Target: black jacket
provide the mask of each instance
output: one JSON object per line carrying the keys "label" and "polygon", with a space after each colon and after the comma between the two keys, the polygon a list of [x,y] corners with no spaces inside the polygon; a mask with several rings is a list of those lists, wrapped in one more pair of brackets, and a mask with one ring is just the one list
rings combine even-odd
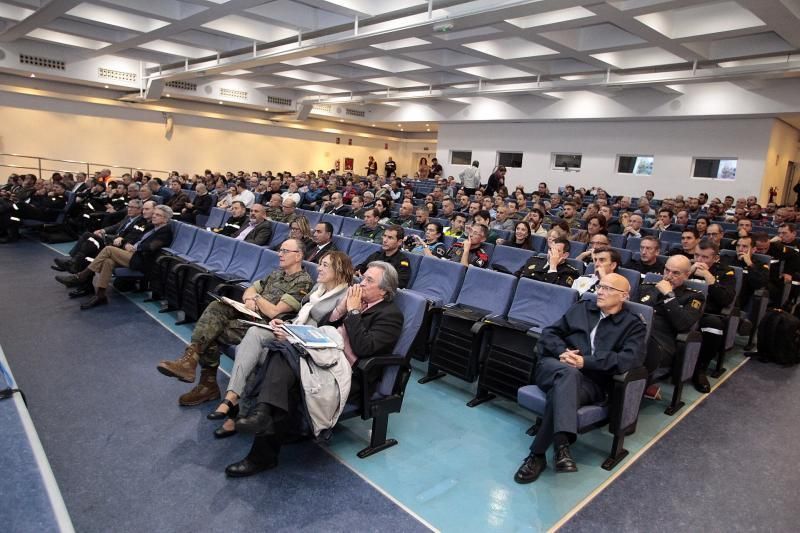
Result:
{"label": "black jacket", "polygon": [[570,288],[573,283],[581,274],[576,269],[566,261],[558,265],[556,272],[549,272],[548,258],[543,257],[532,256],[520,270],[514,274],[518,277],[530,278],[539,281],[554,284]]}
{"label": "black jacket", "polygon": [[319,260],[323,254],[332,251],[338,251],[338,247],[336,245],[333,241],[329,241],[329,243],[327,244],[320,250],[318,246],[315,246],[307,250],[305,260],[313,263],[317,264]]}
{"label": "black jacket", "polygon": [[372,254],[361,264],[356,266],[355,270],[363,275],[371,261],[381,261],[386,262],[392,265],[398,273],[399,283],[399,288],[406,288],[410,280],[411,274],[409,258],[404,252],[400,251],[391,256],[386,256],[384,251],[380,250]]}
{"label": "black jacket", "polygon": [[[616,314],[607,316],[600,322],[601,312],[594,301],[582,300],[573,305],[557,322],[543,330],[542,335],[537,344],[537,350],[541,356],[557,358],[568,349],[579,349],[584,359],[583,374],[593,381],[606,386],[610,384],[613,375],[642,366],[645,358],[646,349],[645,345],[646,329],[643,319],[624,308]],[[594,339],[594,351],[591,344],[590,333],[596,324],[597,329]]]}
{"label": "black jacket", "polygon": [[161,227],[141,241],[136,244],[137,248],[130,260],[130,269],[137,270],[149,274],[161,249],[170,245],[173,239],[173,235],[170,223]]}
{"label": "black jacket", "polygon": [[404,320],[402,313],[395,303],[383,301],[359,314],[346,314],[344,318],[330,324],[336,327],[343,324],[346,330],[348,339],[353,352],[358,358],[382,355],[390,355],[401,334]]}
{"label": "black jacket", "polygon": [[[264,220],[253,228],[244,238],[244,242],[251,243],[260,246],[265,246],[270,242],[273,230],[271,220]],[[245,222],[231,237],[236,238],[249,226],[249,222]]]}
{"label": "black jacket", "polygon": [[670,299],[658,290],[655,283],[642,283],[639,289],[638,302],[654,308],[654,315],[651,336],[663,347],[674,352],[676,346],[675,339],[677,334],[688,332],[701,318],[703,305],[705,298],[702,293],[682,285],[673,290],[675,297]]}

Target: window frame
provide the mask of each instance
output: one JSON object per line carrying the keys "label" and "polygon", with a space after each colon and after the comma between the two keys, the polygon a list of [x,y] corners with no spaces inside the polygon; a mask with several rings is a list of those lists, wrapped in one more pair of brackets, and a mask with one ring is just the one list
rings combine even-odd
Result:
{"label": "window frame", "polygon": [[[471,165],[473,160],[472,158],[473,150],[450,150],[449,157],[449,163],[452,165],[460,165],[467,166]],[[465,154],[469,154],[468,161],[465,163],[457,163],[453,161],[453,157],[455,153]]]}
{"label": "window frame", "polygon": [[[504,166],[507,168],[522,168],[523,160],[524,156],[524,152],[518,151],[496,151],[496,166]],[[500,159],[502,154],[519,155],[519,165],[501,163]]]}
{"label": "window frame", "polygon": [[[617,154],[615,164],[616,173],[619,174],[629,176],[638,176],[651,177],[655,175],[655,159],[654,155],[648,154]],[[620,162],[622,157],[629,158],[634,158],[638,160],[640,158],[648,158],[652,159],[651,168],[652,169],[651,173],[636,173],[636,166],[638,166],[635,161],[634,170],[631,172],[626,172],[620,171]]]}
{"label": "window frame", "polygon": [[[580,172],[582,167],[582,158],[583,154],[575,152],[551,152],[551,158],[550,162],[551,170],[557,171],[570,172]],[[580,157],[580,164],[576,167],[572,167],[556,166],[556,159],[560,156],[576,156]]]}
{"label": "window frame", "polygon": [[[690,171],[690,176],[692,179],[707,180],[719,180],[731,182],[736,180],[736,173],[738,169],[738,157],[726,156],[693,156]],[[706,161],[718,161],[717,176],[696,176],[697,166],[697,162],[701,160]],[[735,161],[733,177],[723,177],[718,174],[723,165],[721,164],[726,161]]]}

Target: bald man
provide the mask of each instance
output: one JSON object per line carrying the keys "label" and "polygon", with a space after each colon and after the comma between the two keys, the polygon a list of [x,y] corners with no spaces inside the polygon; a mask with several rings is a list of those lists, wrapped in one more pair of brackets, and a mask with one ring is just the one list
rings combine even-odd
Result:
{"label": "bald man", "polygon": [[642,283],[639,289],[639,302],[654,308],[654,315],[652,329],[647,348],[647,356],[645,365],[651,375],[658,367],[670,367],[677,349],[676,340],[677,334],[687,332],[698,322],[702,315],[702,310],[705,299],[702,293],[684,286],[693,271],[691,262],[685,255],[677,255],[667,259],[662,280],[656,283]]}
{"label": "bald man", "polygon": [[611,273],[606,275],[598,285],[596,301],[582,300],[573,305],[559,321],[544,329],[536,348],[539,358],[535,371],[535,384],[547,394],[546,410],[528,456],[514,476],[516,483],[530,483],[536,480],[547,465],[545,452],[553,444],[556,472],[576,472],[577,468],[568,448],[577,439],[577,409],[582,406],[602,401],[610,391],[614,375],[642,366],[645,356],[645,325],[641,318],[623,307],[624,302],[629,299],[630,285],[623,276]]}

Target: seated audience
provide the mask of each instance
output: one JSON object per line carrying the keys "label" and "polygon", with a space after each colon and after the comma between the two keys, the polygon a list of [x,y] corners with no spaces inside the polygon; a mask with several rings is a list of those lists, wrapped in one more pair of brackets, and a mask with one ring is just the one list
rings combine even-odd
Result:
{"label": "seated audience", "polygon": [[378,213],[374,209],[370,209],[364,212],[364,224],[357,229],[356,230],[353,235],[353,239],[365,240],[378,243],[382,242],[382,237],[384,229],[379,223]]}
{"label": "seated audience", "polygon": [[488,235],[489,231],[488,227],[483,224],[474,224],[470,227],[468,239],[455,242],[447,253],[446,258],[455,262],[459,262],[465,266],[475,266],[481,268],[488,268],[489,256],[483,245]]}
{"label": "seated audience", "polygon": [[411,276],[410,263],[409,259],[402,250],[402,246],[404,239],[404,231],[402,227],[398,226],[389,226],[384,231],[381,238],[382,249],[373,253],[362,263],[354,268],[356,272],[363,275],[366,271],[371,263],[376,261],[388,263],[394,268],[398,278],[398,283],[400,288],[406,288]]}
{"label": "seated audience", "polygon": [[578,270],[567,262],[570,250],[570,243],[565,237],[556,237],[549,245],[547,257],[532,256],[520,270],[514,274],[518,277],[524,277],[544,282],[570,287],[579,276]]}
{"label": "seated audience", "polygon": [[683,255],[690,259],[693,259],[700,241],[699,233],[696,228],[686,228],[681,233],[681,247],[672,248],[667,254],[668,256]]}
{"label": "seated audience", "polygon": [[249,222],[241,226],[240,229],[231,235],[232,238],[260,246],[265,246],[271,241],[273,229],[271,221],[267,219],[266,208],[261,204],[254,203],[250,210]]}
{"label": "seated audience", "polygon": [[333,235],[333,225],[326,221],[317,223],[312,234],[312,238],[314,242],[314,246],[307,249],[305,255],[305,259],[310,262],[318,264],[322,257],[329,252],[338,250],[336,244],[332,241]]}
{"label": "seated audience", "polygon": [[507,241],[503,239],[497,239],[496,243],[499,245],[504,245],[526,250],[532,250],[531,230],[529,224],[523,221],[516,222],[514,229],[514,234],[511,240]]}
{"label": "seated audience", "polygon": [[647,273],[662,273],[665,265],[665,260],[659,258],[660,246],[659,240],[653,236],[644,236],[640,243],[640,259],[630,261],[628,268],[639,271],[643,279]]}
{"label": "seated audience", "polygon": [[406,248],[411,253],[419,254],[442,258],[448,253],[444,243],[443,231],[441,225],[437,222],[429,222],[425,230],[425,237],[424,239],[417,234],[411,235],[407,238],[408,244]]}
{"label": "seated audience", "polygon": [[205,183],[198,183],[195,188],[196,194],[194,199],[186,203],[179,218],[180,220],[195,225],[198,215],[209,216],[212,206],[212,197],[209,195]]}
{"label": "seated audience", "polygon": [[554,324],[545,328],[535,348],[540,357],[535,369],[534,383],[547,393],[547,406],[529,454],[513,478],[518,484],[535,482],[547,465],[545,453],[553,445],[556,473],[577,472],[577,466],[571,455],[569,446],[577,440],[577,411],[581,406],[603,401],[607,398],[613,385],[613,376],[641,366],[644,360],[646,328],[641,318],[622,307],[629,297],[630,285],[625,278],[616,274],[607,274],[598,288],[596,302],[590,300],[577,302]]}
{"label": "seated audience", "polygon": [[577,278],[573,283],[571,288],[577,290],[581,295],[585,292],[594,293],[598,285],[607,274],[612,273],[617,273],[618,269],[621,264],[621,256],[617,250],[604,246],[599,246],[592,249],[592,261],[594,265],[594,271],[590,274],[585,274]]}

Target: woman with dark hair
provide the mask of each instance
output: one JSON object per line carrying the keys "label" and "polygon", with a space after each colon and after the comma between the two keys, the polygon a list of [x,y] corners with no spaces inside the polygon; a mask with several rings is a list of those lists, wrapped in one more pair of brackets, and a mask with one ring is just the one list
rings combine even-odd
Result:
{"label": "woman with dark hair", "polygon": [[704,238],[704,237],[711,222],[709,217],[705,215],[702,215],[697,217],[695,221],[695,229],[697,229],[700,239]]}
{"label": "woman with dark hair", "polygon": [[494,192],[499,191],[501,187],[505,185],[505,176],[507,170],[505,166],[499,165],[493,173],[489,176],[487,185],[484,192],[485,195],[492,196]]}
{"label": "woman with dark hair", "polygon": [[444,243],[444,239],[443,235],[444,231],[442,225],[437,222],[429,222],[425,228],[425,237],[424,239],[418,235],[411,236],[412,246],[407,250],[412,253],[419,254],[441,258],[445,257],[447,251]]}
{"label": "woman with dark hair", "polygon": [[608,234],[607,227],[607,222],[604,216],[600,214],[591,215],[587,220],[587,229],[579,231],[571,240],[588,244],[593,236],[599,233],[606,235]]}
{"label": "woman with dark hair", "polygon": [[507,242],[503,239],[497,239],[497,244],[509,246],[526,250],[532,250],[531,235],[531,229],[527,221],[520,221],[516,223],[513,238]]}
{"label": "woman with dark hair", "polygon": [[[297,325],[316,325],[325,322],[338,303],[345,295],[347,289],[353,279],[354,271],[350,258],[342,251],[328,251],[323,254],[318,264],[317,282],[306,297],[301,302],[301,307],[296,317],[285,323]],[[215,410],[206,417],[210,420],[219,420],[226,419],[223,425],[214,432],[216,438],[225,438],[235,434],[234,421],[239,411],[239,400],[244,392],[248,378],[265,360],[267,353],[265,349],[276,337],[272,330],[252,326],[236,349],[236,354],[227,391],[224,400]],[[285,322],[275,317],[269,324],[272,329],[278,328]]]}
{"label": "woman with dark hair", "polygon": [[432,200],[428,200],[430,201],[426,201],[426,208],[427,206],[429,212],[429,216],[433,217],[437,217],[438,215],[438,209],[435,202]]}
{"label": "woman with dark hair", "polygon": [[377,217],[379,220],[379,224],[383,225],[389,223],[391,216],[391,200],[386,196],[381,196],[376,200],[373,208],[375,209]]}

